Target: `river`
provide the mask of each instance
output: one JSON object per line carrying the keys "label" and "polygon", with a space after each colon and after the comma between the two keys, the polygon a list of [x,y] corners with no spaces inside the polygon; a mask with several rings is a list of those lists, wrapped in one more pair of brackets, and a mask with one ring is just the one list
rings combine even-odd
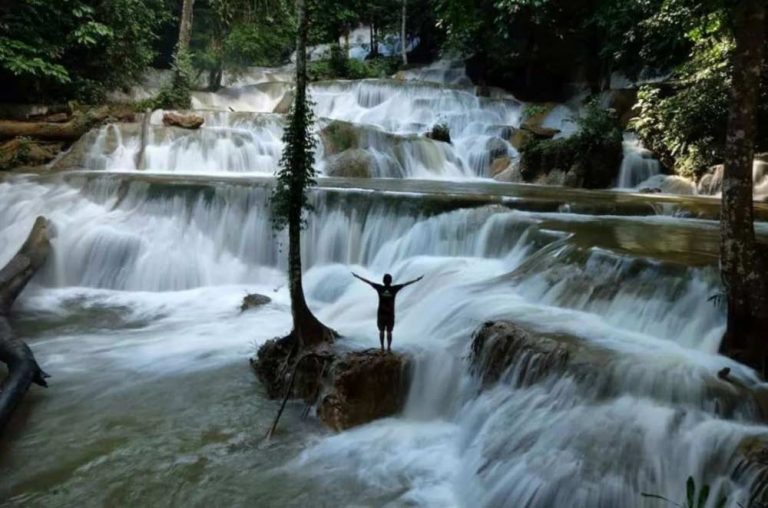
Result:
{"label": "river", "polygon": [[[190,135],[161,127],[155,113],[148,137],[133,127],[108,127],[89,135],[78,163],[57,174],[6,177],[0,184],[0,265],[11,259],[38,214],[50,218],[54,231],[52,258],[17,302],[15,324],[51,377],[49,390],[33,388],[0,446],[0,499],[5,506],[364,506],[655,507],[643,492],[683,500],[688,475],[729,495],[729,507],[745,501],[753,476],[734,474],[743,440],[766,434],[754,407],[714,376],[725,365],[745,384],[757,384],[755,373],[716,354],[725,312],[707,299],[718,292],[716,199],[496,183],[488,178],[489,143],[513,157],[504,129],[519,124],[522,104],[509,97],[477,98],[465,87],[436,83],[355,82],[318,84],[312,88],[321,127],[332,119],[350,122],[361,133],[358,146],[375,160],[372,179],[321,178],[311,197],[315,209],[304,235],[305,289],[311,308],[354,349],[377,346],[375,294],[350,276],[351,269],[374,279],[389,271],[397,282],[425,275],[425,279],[400,295],[394,347],[415,357],[413,382],[403,414],[337,434],[302,416],[302,404],[290,403],[275,438],[263,439],[279,404],[266,399],[247,362],[260,344],[289,330],[290,307],[285,278],[286,237],[271,230],[268,198],[272,172],[279,157],[282,116],[271,113],[288,84],[266,81],[239,85],[214,96],[199,94],[199,107],[249,109],[249,113],[206,112],[206,127]],[[468,369],[467,357],[473,332],[485,321],[506,318],[543,333],[573,337],[594,353],[595,361],[587,378],[564,372],[530,385],[502,384],[482,392]],[[451,127],[452,146],[423,138],[418,132],[440,120]],[[240,313],[242,296],[253,291],[270,296],[271,304]],[[561,110],[548,121],[563,126],[569,122]],[[318,153],[321,172],[333,155]],[[767,218],[768,207],[758,205],[758,218]],[[768,229],[762,221],[757,232],[765,239]]]}

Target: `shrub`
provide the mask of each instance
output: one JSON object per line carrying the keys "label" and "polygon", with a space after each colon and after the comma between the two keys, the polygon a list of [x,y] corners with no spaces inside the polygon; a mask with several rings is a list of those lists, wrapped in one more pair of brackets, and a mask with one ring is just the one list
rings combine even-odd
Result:
{"label": "shrub", "polygon": [[426,135],[428,137],[434,140],[449,143],[451,143],[450,131],[448,126],[442,122],[441,124],[435,124],[432,128]]}
{"label": "shrub", "polygon": [[523,146],[520,167],[521,175],[525,181],[534,181],[540,176],[556,170],[568,174],[572,185],[590,188],[602,188],[610,186],[614,182],[622,157],[622,131],[617,116],[611,111],[600,108],[596,101],[588,103],[582,116],[578,119],[579,131],[571,137],[559,139],[534,140]]}

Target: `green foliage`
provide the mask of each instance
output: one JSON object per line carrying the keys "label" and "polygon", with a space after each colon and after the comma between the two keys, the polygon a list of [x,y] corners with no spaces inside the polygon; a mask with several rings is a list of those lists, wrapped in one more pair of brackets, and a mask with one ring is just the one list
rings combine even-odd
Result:
{"label": "green foliage", "polygon": [[173,74],[173,78],[168,84],[163,87],[155,98],[142,102],[137,105],[137,110],[174,109],[191,109],[191,97],[193,73],[190,54],[186,51],[176,51],[172,68]]}
{"label": "green foliage", "polygon": [[192,61],[195,69],[208,72],[211,88],[217,88],[224,68],[236,71],[251,66],[276,66],[285,62],[293,48],[295,32],[293,9],[293,3],[288,0],[264,0],[257,2],[249,0],[208,0],[196,3],[195,18],[195,26],[192,43]]}
{"label": "green foliage", "polygon": [[597,100],[592,100],[586,104],[583,114],[576,120],[580,130],[573,138],[582,145],[587,146],[597,143],[622,143],[622,130],[614,112],[602,108]]}
{"label": "green foliage", "polygon": [[723,160],[724,155],[730,84],[730,53],[733,46],[729,37],[723,36],[703,39],[696,43],[692,56],[689,61],[680,66],[676,72],[677,79],[673,85],[646,85],[638,92],[637,117],[629,124],[636,131],[646,146],[658,154],[663,162],[677,173],[685,176],[694,177],[699,175],[710,166]]}
{"label": "green foliage", "polygon": [[44,99],[55,94],[60,99],[74,98],[84,101],[102,100],[105,91],[134,82],[155,57],[153,46],[160,29],[169,18],[164,0],[115,0],[108,2],[92,2],[84,0],[62,0],[54,2],[43,0],[20,0],[11,7],[0,7],[0,29],[5,33],[0,39],[0,77],[4,82],[4,89],[0,94],[7,99]]}
{"label": "green foliage", "polygon": [[357,148],[359,144],[359,139],[358,132],[352,124],[345,122],[334,120],[321,131],[321,136],[326,146],[326,155],[336,154],[352,148]]}
{"label": "green foliage", "polygon": [[[683,508],[705,508],[709,499],[711,491],[710,487],[705,483],[698,492],[693,477],[689,477],[686,483],[686,498],[684,503],[677,503],[663,496],[654,494],[641,493],[642,497],[659,500],[671,505]],[[715,505],[716,508],[724,508],[728,501],[727,496],[721,495]]]}
{"label": "green foliage", "polygon": [[521,119],[523,122],[534,117],[548,113],[550,109],[546,104],[536,103],[527,103],[524,107],[522,113],[522,117]]}
{"label": "green foliage", "polygon": [[533,140],[522,147],[521,172],[525,181],[533,181],[541,175],[556,170],[576,175],[581,181],[574,181],[575,185],[591,188],[602,188],[610,186],[615,179],[621,159],[622,149],[622,131],[618,120],[612,111],[602,109],[596,101],[591,101],[586,106],[583,115],[577,119],[579,131],[571,137],[558,139]]}
{"label": "green foliage", "polygon": [[5,165],[8,169],[24,165],[30,162],[30,156],[32,139],[28,137],[17,137],[18,147],[11,157],[9,159]]}
{"label": "green foliage", "polygon": [[447,143],[451,143],[450,129],[447,124],[442,123],[440,124],[435,124],[432,128],[427,134],[427,138],[428,137],[434,140],[441,141]]}
{"label": "green foliage", "polygon": [[378,58],[364,61],[346,58],[342,50],[334,50],[332,45],[331,58],[312,62],[309,65],[308,73],[311,81],[317,81],[339,79],[352,79],[385,78],[392,76],[401,68],[401,61],[398,57],[384,58]]}
{"label": "green foliage", "polygon": [[271,197],[273,226],[277,230],[284,228],[293,217],[300,216],[304,210],[311,210],[306,190],[315,184],[316,172],[314,168],[314,152],[316,145],[316,140],[311,131],[314,120],[311,102],[307,96],[305,90],[298,89],[296,97],[287,117],[287,123],[283,136],[284,148],[277,175],[274,189]]}

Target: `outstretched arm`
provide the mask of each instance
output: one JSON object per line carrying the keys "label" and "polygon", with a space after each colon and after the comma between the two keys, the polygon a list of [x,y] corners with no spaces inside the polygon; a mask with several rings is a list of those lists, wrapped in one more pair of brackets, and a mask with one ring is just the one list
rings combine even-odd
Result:
{"label": "outstretched arm", "polygon": [[353,272],[352,271],[352,275],[356,278],[375,288],[377,285],[377,284]]}
{"label": "outstretched arm", "polygon": [[399,285],[397,287],[398,291],[399,290],[405,287],[415,283],[423,279],[424,276],[423,275],[415,279]]}

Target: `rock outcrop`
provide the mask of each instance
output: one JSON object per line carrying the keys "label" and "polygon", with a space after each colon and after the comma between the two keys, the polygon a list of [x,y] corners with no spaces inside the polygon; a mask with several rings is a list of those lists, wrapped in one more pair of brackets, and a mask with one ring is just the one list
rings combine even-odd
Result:
{"label": "rock outcrop", "polygon": [[27,138],[17,138],[0,144],[0,170],[8,170],[23,167],[31,167],[44,165],[53,160],[58,154],[63,147],[63,143],[38,141]]}
{"label": "rock outcrop", "polygon": [[377,349],[347,353],[338,358],[332,363],[328,379],[330,384],[323,392],[317,410],[318,417],[326,426],[339,431],[399,413],[403,407],[406,398],[408,385],[408,360],[402,355],[395,353],[384,353]]}
{"label": "rock outcrop", "polygon": [[204,123],[204,118],[199,115],[191,113],[186,114],[173,111],[168,111],[163,114],[162,121],[165,126],[173,126],[192,130],[199,129]]}
{"label": "rock outcrop", "polygon": [[243,299],[240,308],[241,312],[251,309],[260,307],[267,304],[271,302],[271,298],[264,295],[254,293],[246,295]]}
{"label": "rock outcrop", "polygon": [[[581,387],[582,396],[600,400],[632,394],[642,397],[652,397],[670,404],[682,405],[715,412],[722,417],[731,417],[736,414],[743,418],[761,421],[768,419],[768,391],[761,385],[731,377],[724,379],[715,372],[700,370],[658,370],[657,375],[668,377],[664,386],[679,386],[679,389],[659,392],[654,385],[645,383],[650,365],[634,370],[630,367],[649,359],[645,357],[628,358],[625,351],[619,356],[612,350],[574,336],[536,332],[509,321],[485,322],[473,336],[469,368],[485,388],[501,382],[517,388],[566,377]],[[699,378],[699,389],[692,390],[689,383],[692,375]]]}
{"label": "rock outcrop", "polygon": [[359,148],[360,142],[359,130],[353,124],[337,120],[334,120],[320,130],[319,135],[322,143],[325,156],[330,156],[338,154],[347,150]]}
{"label": "rock outcrop", "polygon": [[371,169],[374,163],[373,158],[368,151],[356,148],[352,148],[344,151],[336,155],[330,157],[326,164],[325,171],[327,176],[355,178],[371,178],[372,174]]}
{"label": "rock outcrop", "polygon": [[611,186],[615,180],[623,155],[620,140],[606,139],[584,144],[573,136],[572,138],[556,139],[531,142],[524,147],[520,161],[520,170],[524,180],[528,182],[540,181],[543,176],[551,172],[562,172],[569,176],[565,181],[566,185],[574,187],[595,188],[605,188]]}
{"label": "rock outcrop", "polygon": [[318,418],[328,427],[338,431],[396,414],[402,410],[408,390],[410,375],[410,361],[408,357],[397,353],[384,353],[377,349],[358,351],[342,351],[337,348],[297,352],[292,337],[270,340],[259,349],[256,359],[251,361],[252,367],[267,391],[268,396],[275,399],[285,397],[288,391],[288,398],[304,400],[308,404],[316,407]]}

